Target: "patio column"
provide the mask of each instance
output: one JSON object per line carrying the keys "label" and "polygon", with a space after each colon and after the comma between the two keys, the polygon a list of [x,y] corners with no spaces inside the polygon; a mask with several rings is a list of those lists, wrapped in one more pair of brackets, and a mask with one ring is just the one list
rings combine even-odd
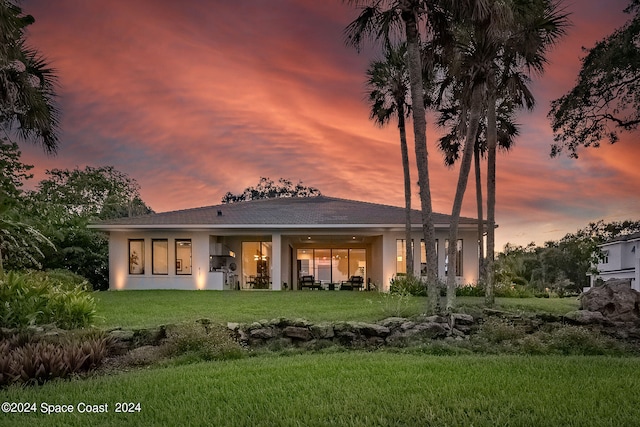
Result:
{"label": "patio column", "polygon": [[273,233],[272,236],[272,275],[271,279],[272,285],[272,290],[281,290],[282,280],[282,237],[280,233]]}

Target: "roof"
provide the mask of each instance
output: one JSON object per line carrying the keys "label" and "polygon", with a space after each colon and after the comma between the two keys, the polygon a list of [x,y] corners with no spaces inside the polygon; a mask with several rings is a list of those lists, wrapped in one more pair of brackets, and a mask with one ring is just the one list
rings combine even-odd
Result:
{"label": "roof", "polygon": [[[242,226],[311,226],[352,225],[405,225],[405,208],[323,196],[314,197],[280,198],[254,200],[146,215],[108,220],[90,225],[90,227],[99,229],[126,228],[148,228],[154,226],[165,228],[173,226],[199,226],[207,228]],[[434,213],[434,225],[449,226],[450,215]],[[421,224],[421,211],[412,209],[411,216],[412,224]],[[477,225],[477,219],[460,217],[460,225]]]}
{"label": "roof", "polygon": [[640,240],[640,232],[636,232],[634,233],[618,236],[602,244],[601,246],[607,245],[619,242],[625,242],[629,241]]}

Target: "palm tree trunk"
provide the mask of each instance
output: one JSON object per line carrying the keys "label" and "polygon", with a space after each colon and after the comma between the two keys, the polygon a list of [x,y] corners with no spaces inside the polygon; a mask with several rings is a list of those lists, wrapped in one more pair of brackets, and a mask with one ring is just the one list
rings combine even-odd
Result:
{"label": "palm tree trunk", "polygon": [[456,290],[457,285],[456,278],[457,267],[456,262],[459,218],[470,171],[475,143],[477,139],[478,126],[482,110],[482,85],[478,84],[473,87],[469,119],[459,174],[458,182],[451,215],[449,234],[448,261],[447,288],[447,297],[446,310],[450,312],[455,308]]}
{"label": "palm tree trunk", "polygon": [[423,231],[427,258],[427,284],[430,308],[433,313],[440,311],[440,304],[439,287],[437,273],[437,259],[435,251],[435,233],[433,221],[428,164],[428,156],[426,134],[426,114],[424,105],[422,71],[420,52],[420,42],[417,23],[417,18],[408,1],[402,11],[402,18],[405,25],[412,105],[412,114],[414,130],[416,159],[418,170],[418,177],[421,206]]}
{"label": "palm tree trunk", "polygon": [[474,162],[475,170],[476,192],[477,213],[478,225],[478,263],[479,281],[481,282],[485,281],[484,256],[484,242],[483,203],[482,191],[481,172],[481,167],[480,148],[477,140],[474,149]]}
{"label": "palm tree trunk", "polygon": [[496,95],[492,77],[490,78],[487,93],[487,157],[488,161],[487,172],[487,251],[485,264],[486,274],[486,284],[485,303],[489,306],[493,305],[495,301],[494,292],[494,263],[495,241],[495,217],[496,195],[496,160],[497,138],[496,115]]}
{"label": "palm tree trunk", "polygon": [[408,148],[406,137],[405,117],[405,112],[403,104],[404,100],[399,100],[395,103],[398,105],[398,125],[400,136],[401,153],[404,177],[405,207],[405,245],[406,273],[408,277],[414,277],[414,260],[411,242],[411,227],[412,223],[411,218],[411,185],[409,161]]}

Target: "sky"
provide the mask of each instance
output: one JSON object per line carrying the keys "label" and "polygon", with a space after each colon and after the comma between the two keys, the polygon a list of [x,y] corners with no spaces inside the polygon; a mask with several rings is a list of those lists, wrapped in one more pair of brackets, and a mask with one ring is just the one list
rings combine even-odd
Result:
{"label": "sky", "polygon": [[[260,177],[285,178],[318,188],[324,195],[398,206],[405,205],[397,125],[378,128],[369,119],[364,75],[370,61],[381,58],[373,45],[359,53],[345,45],[343,30],[359,11],[339,0],[55,0],[22,0],[23,10],[37,19],[28,32],[28,43],[43,53],[57,71],[60,82],[58,101],[62,111],[61,142],[57,156],[47,156],[40,147],[22,142],[23,162],[35,165],[33,184],[46,177],[46,169],[112,165],[140,183],[142,199],[157,212],[219,204],[226,191],[237,193],[259,181]],[[638,134],[625,134],[617,144],[579,150],[580,159],[549,157],[553,136],[547,116],[551,102],[571,89],[578,74],[583,47],[591,46],[628,20],[622,12],[628,0],[566,0],[562,3],[571,16],[572,27],[550,54],[545,74],[534,78],[532,88],[537,104],[533,112],[520,112],[521,133],[512,152],[497,156],[497,246],[554,240],[598,220],[640,219],[640,179]],[[457,168],[446,168],[435,144],[441,132],[430,118],[427,130],[433,211],[450,214],[458,175]],[[476,217],[474,185],[471,178],[462,211],[463,216]],[[409,143],[413,166],[412,181],[418,182],[411,134]],[[413,206],[419,209],[418,187],[414,185]]]}

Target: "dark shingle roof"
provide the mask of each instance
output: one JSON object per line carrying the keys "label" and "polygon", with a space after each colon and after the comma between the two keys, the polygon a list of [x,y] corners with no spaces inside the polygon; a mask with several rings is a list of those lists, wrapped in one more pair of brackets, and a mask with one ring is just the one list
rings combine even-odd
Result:
{"label": "dark shingle roof", "polygon": [[[157,226],[164,227],[174,225],[212,226],[272,225],[400,225],[405,223],[405,209],[399,207],[321,196],[316,197],[264,199],[146,215],[137,217],[115,219],[93,224],[93,228],[109,229],[113,226]],[[448,225],[450,216],[442,214],[434,213],[434,224]],[[412,210],[412,223],[421,224],[421,211]],[[460,218],[460,224],[476,224],[477,220],[469,218]]]}

